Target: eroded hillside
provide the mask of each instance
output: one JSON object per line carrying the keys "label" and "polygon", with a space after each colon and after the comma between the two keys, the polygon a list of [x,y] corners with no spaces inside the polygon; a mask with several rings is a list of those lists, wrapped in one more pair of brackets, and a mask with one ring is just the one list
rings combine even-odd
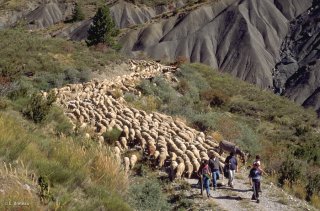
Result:
{"label": "eroded hillside", "polygon": [[320,68],[319,63],[320,53],[320,21],[320,2],[315,0],[313,6],[293,20],[290,24],[290,29],[281,47],[281,61],[276,65],[274,75],[274,85],[277,92],[306,107],[314,107],[319,114],[319,72]]}

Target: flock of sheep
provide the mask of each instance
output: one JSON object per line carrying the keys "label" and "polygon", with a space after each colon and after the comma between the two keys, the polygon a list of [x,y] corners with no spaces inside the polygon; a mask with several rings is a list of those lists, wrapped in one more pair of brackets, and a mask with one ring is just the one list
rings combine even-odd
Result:
{"label": "flock of sheep", "polygon": [[183,176],[190,178],[193,173],[198,171],[202,159],[208,159],[211,152],[222,159],[216,151],[219,145],[213,138],[188,126],[184,122],[166,115],[155,112],[150,113],[127,106],[122,94],[128,92],[138,95],[142,94],[135,88],[138,82],[143,79],[149,79],[161,74],[172,81],[176,80],[173,75],[177,68],[169,66],[164,66],[155,62],[129,60],[130,74],[126,75],[110,80],[104,80],[100,81],[96,80],[81,84],[70,84],[62,88],[53,90],[57,95],[57,104],[63,107],[67,116],[71,119],[73,123],[78,125],[82,128],[91,127],[98,133],[100,143],[104,143],[103,133],[111,131],[115,128],[122,132],[118,141],[115,142],[114,152],[117,160],[123,163],[126,171],[134,167],[138,159],[135,154],[122,159],[122,155],[129,150],[141,150],[160,168],[166,165],[170,168],[170,178],[180,178]]}

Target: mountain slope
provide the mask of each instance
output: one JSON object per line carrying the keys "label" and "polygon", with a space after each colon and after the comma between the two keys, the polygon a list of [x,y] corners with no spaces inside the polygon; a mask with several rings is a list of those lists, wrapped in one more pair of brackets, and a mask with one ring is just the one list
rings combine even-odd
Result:
{"label": "mountain slope", "polygon": [[304,1],[304,5],[296,1],[288,1],[289,7],[279,10],[285,3],[274,2],[266,0],[262,1],[244,0],[245,1],[228,0],[206,5],[188,13],[181,13],[166,20],[163,20],[156,23],[147,25],[141,29],[129,31],[121,40],[123,44],[123,51],[132,56],[139,54],[143,52],[155,59],[162,59],[173,61],[180,56],[185,57],[191,62],[199,62],[207,64],[238,77],[243,80],[254,83],[263,88],[272,87],[272,69],[275,65],[276,61],[280,59],[279,50],[282,41],[285,37],[287,32],[288,22],[287,18],[292,19],[294,15],[298,14],[305,10],[311,5],[311,1]]}
{"label": "mountain slope", "polygon": [[310,106],[314,107],[319,114],[320,102],[320,91],[319,89],[320,85],[319,76],[320,61],[319,63],[320,55],[320,2],[314,1],[314,5],[290,23],[290,30],[283,43],[281,49],[281,61],[275,66],[274,81],[274,85],[277,92],[306,107]]}

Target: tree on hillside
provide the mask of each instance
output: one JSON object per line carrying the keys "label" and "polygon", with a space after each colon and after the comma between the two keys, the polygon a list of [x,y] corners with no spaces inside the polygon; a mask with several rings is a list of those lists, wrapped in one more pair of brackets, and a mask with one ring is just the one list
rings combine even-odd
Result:
{"label": "tree on hillside", "polygon": [[88,37],[86,41],[87,45],[89,46],[96,45],[100,43],[104,43],[108,45],[109,46],[114,46],[114,37],[118,35],[119,31],[118,30],[115,26],[115,24],[112,18],[111,17],[109,8],[106,6],[102,6],[104,7],[99,8],[97,12],[93,18],[93,21],[88,31]]}
{"label": "tree on hillside", "polygon": [[74,11],[73,9],[72,21],[81,21],[85,19],[85,16],[80,5],[78,4],[80,3],[76,3],[75,6]]}

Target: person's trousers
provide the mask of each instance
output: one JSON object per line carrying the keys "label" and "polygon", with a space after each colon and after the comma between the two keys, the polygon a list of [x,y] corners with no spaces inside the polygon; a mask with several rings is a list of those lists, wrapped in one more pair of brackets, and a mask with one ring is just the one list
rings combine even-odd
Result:
{"label": "person's trousers", "polygon": [[214,189],[216,189],[217,185],[217,179],[219,179],[219,170],[214,170],[213,169],[212,174],[213,179],[212,180]]}
{"label": "person's trousers", "polygon": [[230,170],[229,168],[229,177],[228,184],[231,186],[233,186],[233,182],[235,174],[235,170]]}
{"label": "person's trousers", "polygon": [[205,189],[206,189],[207,195],[209,198],[210,194],[210,179],[204,176],[203,178],[204,180],[203,184]]}
{"label": "person's trousers", "polygon": [[260,180],[254,179],[252,179],[253,185],[253,191],[252,200],[257,200],[259,197],[260,184]]}

